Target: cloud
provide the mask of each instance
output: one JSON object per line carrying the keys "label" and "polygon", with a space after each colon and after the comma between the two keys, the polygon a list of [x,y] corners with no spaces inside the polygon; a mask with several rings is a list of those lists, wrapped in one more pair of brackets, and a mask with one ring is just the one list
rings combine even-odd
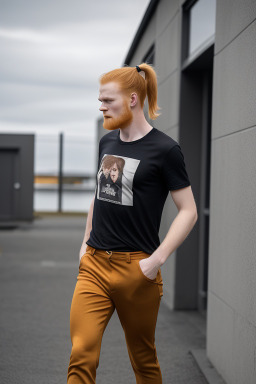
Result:
{"label": "cloud", "polygon": [[[105,68],[112,67],[114,62],[119,63],[120,59],[123,55],[123,47],[119,40],[125,32],[122,26],[108,28],[114,35],[114,29],[118,30],[119,36],[112,44],[98,44],[102,39],[98,31],[91,39],[90,34],[91,29],[90,26],[73,26],[68,25],[62,30],[48,30],[44,33],[37,33],[28,30],[14,31],[0,30],[1,43],[0,80],[9,81],[38,82],[50,82],[62,84],[84,85],[84,87],[92,82],[96,82],[99,76],[99,68],[104,59]],[[71,38],[71,32],[68,33],[69,30],[73,30],[73,38]],[[74,37],[84,35],[84,39]],[[19,35],[19,39],[14,37]],[[97,32],[97,26],[95,28]]]}
{"label": "cloud", "polygon": [[122,1],[116,0],[97,0],[93,1],[89,0],[59,0],[45,0],[41,2],[34,0],[1,0],[1,6],[0,25],[14,28],[18,28],[28,26],[36,30],[51,26],[55,26],[59,24],[74,23],[84,23],[100,20],[105,21],[112,18],[116,21],[121,19],[126,20],[130,20],[131,23],[135,22],[139,22],[149,2],[144,0],[137,1],[137,0]]}
{"label": "cloud", "polygon": [[98,97],[98,79],[101,74],[121,65],[128,50],[137,28],[148,4],[149,0],[122,2],[115,0],[106,1],[102,0],[93,1],[83,0],[60,0],[39,2],[32,0],[1,0],[0,26],[0,49],[1,53],[0,70],[0,130],[13,130],[33,129],[39,132],[57,132],[63,129],[68,132],[84,133],[87,128],[89,137],[95,137],[96,120],[100,115]]}

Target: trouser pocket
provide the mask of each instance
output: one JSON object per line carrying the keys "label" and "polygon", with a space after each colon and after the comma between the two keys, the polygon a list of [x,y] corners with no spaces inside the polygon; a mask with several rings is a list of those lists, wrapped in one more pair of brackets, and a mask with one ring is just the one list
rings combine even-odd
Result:
{"label": "trouser pocket", "polygon": [[152,279],[148,278],[143,272],[138,261],[142,259],[137,259],[135,260],[137,268],[141,277],[146,281],[152,284],[156,284],[158,287],[160,297],[161,296],[163,296],[163,281],[161,273],[161,269],[159,267],[156,278]]}
{"label": "trouser pocket", "polygon": [[163,295],[163,282],[159,283],[158,282],[158,286],[160,297],[164,296]]}

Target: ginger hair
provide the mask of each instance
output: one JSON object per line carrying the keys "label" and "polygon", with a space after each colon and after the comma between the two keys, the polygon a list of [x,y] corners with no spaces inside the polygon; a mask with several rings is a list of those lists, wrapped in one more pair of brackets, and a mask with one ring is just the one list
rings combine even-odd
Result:
{"label": "ginger hair", "polygon": [[141,108],[143,108],[144,102],[147,95],[148,101],[148,109],[149,117],[154,121],[160,114],[156,112],[161,109],[157,104],[157,75],[152,65],[145,63],[139,64],[140,70],[145,72],[145,78],[137,71],[136,67],[132,67],[126,66],[112,70],[108,72],[101,75],[99,80],[101,85],[103,85],[109,82],[114,82],[118,83],[121,91],[128,97],[134,92],[138,95],[138,100],[139,98]]}

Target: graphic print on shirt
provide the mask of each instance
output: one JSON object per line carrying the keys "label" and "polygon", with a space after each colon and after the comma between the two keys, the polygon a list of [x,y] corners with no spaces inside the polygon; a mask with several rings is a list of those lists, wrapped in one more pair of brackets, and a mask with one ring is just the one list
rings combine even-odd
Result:
{"label": "graphic print on shirt", "polygon": [[132,188],[134,175],[140,162],[140,160],[129,158],[122,156],[113,155],[109,154],[104,154],[97,175],[97,199],[102,200],[112,203],[123,205],[133,206],[133,193]]}

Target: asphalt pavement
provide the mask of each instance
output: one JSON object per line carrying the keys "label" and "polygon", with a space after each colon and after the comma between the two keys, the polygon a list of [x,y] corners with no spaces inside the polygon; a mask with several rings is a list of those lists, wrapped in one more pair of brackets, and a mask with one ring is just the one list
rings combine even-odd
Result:
{"label": "asphalt pavement", "polygon": [[[63,384],[67,382],[67,372],[71,348],[69,320],[70,306],[78,272],[79,251],[85,228],[86,218],[77,216],[42,216],[29,223],[23,223],[16,228],[0,229],[0,373],[0,384]],[[205,321],[197,311],[169,311],[162,298],[156,329],[156,347],[163,378],[163,384],[207,384],[190,351],[205,348]],[[97,372],[97,384],[135,384],[135,377],[129,359],[124,335],[115,310],[103,336],[99,366]]]}

